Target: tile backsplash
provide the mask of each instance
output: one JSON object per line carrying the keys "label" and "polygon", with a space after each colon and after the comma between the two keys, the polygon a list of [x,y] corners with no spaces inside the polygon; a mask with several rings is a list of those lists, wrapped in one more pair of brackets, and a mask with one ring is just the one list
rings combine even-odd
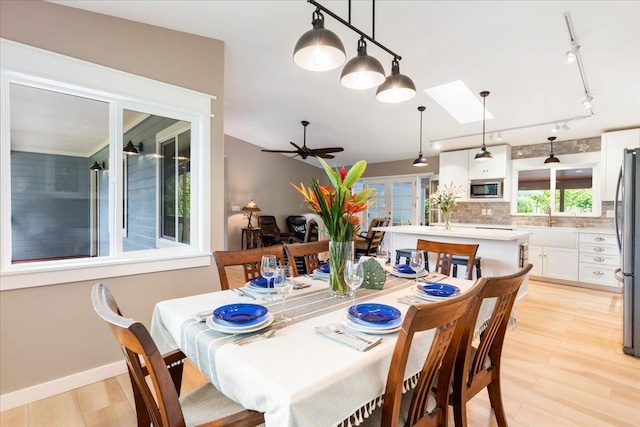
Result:
{"label": "tile backsplash", "polygon": [[[463,223],[492,225],[548,226],[548,216],[510,216],[510,202],[488,202],[460,202],[453,212],[451,220],[452,223]],[[552,225],[558,227],[613,228],[613,219],[606,216],[608,210],[613,210],[613,202],[602,202],[602,213],[600,217],[553,216],[552,220],[556,222]],[[601,147],[601,137],[554,142],[554,151],[556,155],[600,151]],[[512,147],[512,160],[528,158],[545,157],[549,155],[549,144],[533,144],[531,145]]]}

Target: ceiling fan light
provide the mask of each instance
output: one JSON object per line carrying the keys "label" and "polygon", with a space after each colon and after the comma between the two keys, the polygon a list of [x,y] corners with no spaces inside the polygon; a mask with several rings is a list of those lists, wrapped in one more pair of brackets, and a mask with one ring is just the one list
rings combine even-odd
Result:
{"label": "ceiling fan light", "polygon": [[368,89],[378,86],[384,82],[385,78],[384,66],[375,58],[367,54],[366,42],[362,38],[358,42],[358,55],[347,62],[342,71],[340,83],[344,86],[351,89],[361,90]]}
{"label": "ceiling fan light", "polygon": [[399,69],[399,63],[396,58],[392,62],[392,72],[378,88],[376,92],[376,99],[382,102],[391,103],[399,103],[413,98],[416,94],[416,90],[414,82],[407,75],[400,74]]}
{"label": "ceiling fan light", "polygon": [[294,49],[293,59],[294,63],[305,70],[314,71],[327,71],[335,69],[342,65],[346,59],[346,55],[344,45],[338,36],[331,31],[324,28],[324,17],[320,11],[316,10],[313,14],[313,29],[306,32],[300,37]]}

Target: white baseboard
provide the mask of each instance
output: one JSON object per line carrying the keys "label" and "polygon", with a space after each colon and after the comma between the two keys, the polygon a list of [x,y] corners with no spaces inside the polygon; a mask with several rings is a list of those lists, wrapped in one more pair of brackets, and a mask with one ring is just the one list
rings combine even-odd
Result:
{"label": "white baseboard", "polygon": [[67,376],[12,392],[0,395],[0,412],[1,412],[59,394],[122,374],[127,372],[126,364],[124,360]]}

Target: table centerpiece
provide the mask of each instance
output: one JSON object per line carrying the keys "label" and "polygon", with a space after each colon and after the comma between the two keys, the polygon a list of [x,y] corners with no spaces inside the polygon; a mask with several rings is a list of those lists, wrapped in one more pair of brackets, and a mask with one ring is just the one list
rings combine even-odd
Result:
{"label": "table centerpiece", "polygon": [[451,214],[453,210],[457,205],[457,198],[460,198],[464,192],[461,186],[453,184],[453,182],[449,184],[445,184],[434,193],[431,197],[432,206],[438,209],[443,213],[445,224],[445,230],[451,230],[450,220],[451,222]]}
{"label": "table centerpiece", "polygon": [[307,188],[301,183],[299,187],[293,184],[291,185],[304,197],[304,201],[311,210],[319,215],[324,223],[324,227],[319,230],[329,237],[330,289],[331,295],[345,299],[351,295],[351,291],[344,278],[344,272],[346,261],[353,258],[353,240],[359,230],[360,222],[357,214],[364,211],[374,203],[370,201],[375,194],[374,189],[367,188],[358,193],[353,193],[352,188],[355,183],[362,175],[366,167],[366,162],[362,160],[355,163],[348,171],[343,166],[338,170],[334,170],[321,158],[317,157],[330,181],[330,185],[321,185],[317,178],[313,178],[311,185]]}

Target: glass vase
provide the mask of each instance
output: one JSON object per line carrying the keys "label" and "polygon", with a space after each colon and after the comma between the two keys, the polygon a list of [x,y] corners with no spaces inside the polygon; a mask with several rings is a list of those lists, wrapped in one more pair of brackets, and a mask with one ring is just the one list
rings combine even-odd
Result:
{"label": "glass vase", "polygon": [[345,265],[347,260],[352,259],[353,255],[353,249],[354,245],[353,241],[344,242],[330,240],[329,245],[330,280],[329,278],[330,288],[330,295],[339,298],[347,298],[351,296],[351,290],[344,278]]}
{"label": "glass vase", "polygon": [[451,230],[451,223],[450,225],[451,217],[451,212],[449,211],[447,212],[443,212],[444,219],[445,223],[444,228],[446,230]]}

